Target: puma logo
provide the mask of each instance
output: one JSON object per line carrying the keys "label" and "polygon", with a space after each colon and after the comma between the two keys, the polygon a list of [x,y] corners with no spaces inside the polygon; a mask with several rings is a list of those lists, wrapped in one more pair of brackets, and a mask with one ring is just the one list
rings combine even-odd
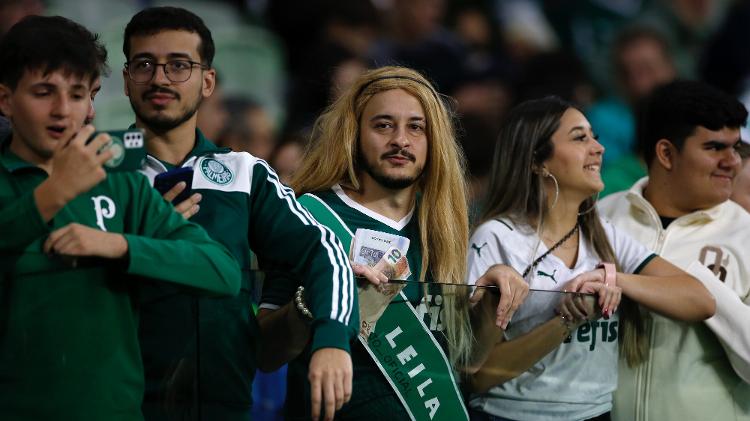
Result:
{"label": "puma logo", "polygon": [[471,247],[476,250],[479,257],[481,257],[481,249],[488,244],[485,241],[481,246],[477,247],[477,245],[473,243],[472,243]]}
{"label": "puma logo", "polygon": [[557,282],[555,278],[556,270],[556,268],[551,275],[544,272],[540,270],[537,271],[537,276],[542,276],[550,278],[556,285],[557,283]]}

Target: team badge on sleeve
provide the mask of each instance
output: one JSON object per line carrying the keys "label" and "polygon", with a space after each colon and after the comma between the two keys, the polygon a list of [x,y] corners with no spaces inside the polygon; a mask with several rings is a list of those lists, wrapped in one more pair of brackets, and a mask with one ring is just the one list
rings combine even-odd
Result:
{"label": "team badge on sleeve", "polygon": [[207,180],[219,185],[225,185],[231,182],[233,178],[233,175],[230,169],[222,163],[215,159],[211,158],[206,158],[200,164],[200,170]]}

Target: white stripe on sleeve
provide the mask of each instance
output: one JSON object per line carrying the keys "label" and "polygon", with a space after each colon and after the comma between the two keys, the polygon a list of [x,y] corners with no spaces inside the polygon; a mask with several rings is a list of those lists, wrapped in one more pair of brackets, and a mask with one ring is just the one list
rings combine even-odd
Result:
{"label": "white stripe on sleeve", "polygon": [[[289,187],[283,185],[274,171],[265,161],[259,159],[256,163],[261,164],[267,171],[268,175],[267,180],[275,187],[278,197],[286,202],[290,210],[303,224],[317,227],[321,232],[321,243],[327,251],[329,261],[333,268],[331,306],[330,318],[348,325],[351,316],[353,300],[353,274],[340,242],[332,230],[316,221],[314,217],[296,200],[294,193]],[[341,290],[339,293],[339,284],[341,284]]]}

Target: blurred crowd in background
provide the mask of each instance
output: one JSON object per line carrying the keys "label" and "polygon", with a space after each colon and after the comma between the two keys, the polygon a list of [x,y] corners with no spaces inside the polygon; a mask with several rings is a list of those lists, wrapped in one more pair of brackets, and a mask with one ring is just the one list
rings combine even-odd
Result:
{"label": "blurred crowd in background", "polygon": [[108,50],[111,71],[95,101],[97,129],[123,129],[135,121],[123,88],[121,72],[125,59],[121,52],[123,28],[134,13],[147,6],[174,5],[186,8],[202,17],[214,35],[219,89],[200,106],[199,128],[222,146],[249,152],[270,162],[284,181],[299,164],[314,119],[365,69],[394,63],[415,68],[433,81],[452,106],[468,163],[474,206],[480,207],[497,134],[505,112],[519,101],[554,94],[580,105],[606,149],[602,173],[608,193],[628,188],[646,172],[638,157],[637,130],[634,123],[640,99],[658,85],[676,78],[704,80],[750,104],[750,55],[745,44],[750,40],[750,1],[740,0],[209,0],[163,1],[129,0],[0,0],[0,35],[27,14],[63,15],[100,34]]}
{"label": "blurred crowd in background", "polygon": [[645,173],[638,157],[633,115],[640,99],[656,85],[677,78],[704,80],[750,103],[750,57],[743,48],[750,36],[750,1],[716,0],[212,0],[157,1],[143,0],[0,0],[0,33],[26,14],[59,14],[75,20],[99,34],[109,50],[111,74],[96,99],[96,126],[101,129],[125,128],[135,120],[122,88],[122,29],[131,15],[146,6],[177,5],[193,11],[202,17],[214,34],[217,52],[215,61],[220,89],[201,105],[199,126],[209,138],[223,145],[267,159],[285,180],[298,164],[314,118],[366,68],[390,64],[406,65],[422,71],[452,103],[469,166],[475,203],[479,203],[490,165],[495,137],[507,109],[522,100],[554,94],[577,103],[586,113],[606,150],[603,174],[607,193],[624,189]]}

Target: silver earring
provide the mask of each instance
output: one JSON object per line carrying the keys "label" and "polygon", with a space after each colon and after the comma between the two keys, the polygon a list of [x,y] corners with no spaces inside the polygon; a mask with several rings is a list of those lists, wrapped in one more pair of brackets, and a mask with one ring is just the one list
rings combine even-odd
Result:
{"label": "silver earring", "polygon": [[584,215],[592,211],[596,207],[600,193],[601,192],[597,192],[597,193],[593,202],[594,202],[592,206],[590,208],[583,212],[579,212],[578,215],[579,216]]}
{"label": "silver earring", "polygon": [[553,180],[555,187],[555,196],[552,205],[550,206],[550,210],[554,208],[556,205],[558,201],[559,197],[559,184],[555,176],[546,170],[544,172],[544,177],[546,178],[550,178]]}

